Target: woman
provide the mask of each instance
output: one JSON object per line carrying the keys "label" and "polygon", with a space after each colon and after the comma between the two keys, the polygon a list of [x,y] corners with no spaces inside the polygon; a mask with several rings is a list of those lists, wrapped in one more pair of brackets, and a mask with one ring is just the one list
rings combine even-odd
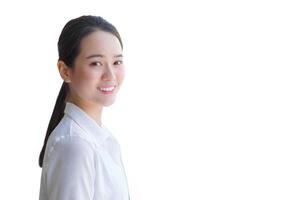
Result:
{"label": "woman", "polygon": [[63,81],[49,124],[44,143],[39,159],[39,164],[42,169],[40,193],[40,200],[129,200],[129,195],[127,181],[121,157],[120,146],[115,138],[103,125],[101,121],[103,107],[113,104],[124,79],[124,68],[122,60],[123,45],[117,29],[111,24],[99,16],[82,16],[68,22],[63,29],[59,38],[58,45],[59,57],[57,66]]}

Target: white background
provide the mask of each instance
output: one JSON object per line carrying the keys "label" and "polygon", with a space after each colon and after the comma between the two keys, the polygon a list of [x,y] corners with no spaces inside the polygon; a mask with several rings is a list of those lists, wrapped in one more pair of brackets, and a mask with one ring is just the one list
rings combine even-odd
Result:
{"label": "white background", "polygon": [[38,158],[53,107],[62,82],[57,70],[57,41],[62,28],[68,20],[85,14],[100,15],[115,25],[123,38],[126,70],[126,78],[115,104],[104,110],[103,121],[119,139],[129,183],[131,200],[174,200],[193,199],[197,200],[228,199],[233,200],[300,199],[299,125],[300,115],[300,70],[299,66],[300,44],[300,7],[296,1],[282,0],[223,1],[219,0],[203,1],[87,1],[18,1],[0,1],[0,89],[1,93],[0,116],[0,163],[0,199],[38,199],[41,170],[38,166]]}

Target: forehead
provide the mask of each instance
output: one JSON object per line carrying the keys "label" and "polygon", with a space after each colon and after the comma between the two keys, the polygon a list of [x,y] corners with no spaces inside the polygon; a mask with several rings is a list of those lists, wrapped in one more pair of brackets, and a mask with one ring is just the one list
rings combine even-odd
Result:
{"label": "forehead", "polygon": [[117,37],[110,33],[99,30],[90,34],[82,39],[80,46],[80,55],[85,57],[90,55],[93,54],[102,54],[107,56],[111,56],[122,53],[122,50],[121,45]]}

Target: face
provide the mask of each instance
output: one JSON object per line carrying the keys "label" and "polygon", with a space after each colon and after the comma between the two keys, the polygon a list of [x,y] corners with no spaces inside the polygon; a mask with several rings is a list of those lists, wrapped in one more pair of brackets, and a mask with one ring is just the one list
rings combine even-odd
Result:
{"label": "face", "polygon": [[124,78],[124,70],[122,52],[122,47],[117,37],[110,33],[102,31],[95,31],[81,40],[80,53],[75,60],[75,64],[74,68],[70,70],[70,79],[69,86],[71,91],[70,95],[73,102],[77,102],[79,104],[96,104],[102,106],[108,106],[114,103],[116,95],[119,90]]}

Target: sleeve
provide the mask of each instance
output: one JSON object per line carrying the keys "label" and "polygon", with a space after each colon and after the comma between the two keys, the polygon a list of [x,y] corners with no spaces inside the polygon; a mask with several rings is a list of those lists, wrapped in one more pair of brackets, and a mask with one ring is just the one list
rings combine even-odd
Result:
{"label": "sleeve", "polygon": [[93,199],[94,189],[95,166],[94,163],[94,153],[92,148],[88,142],[80,138],[72,137],[64,139],[55,144],[48,161],[46,180],[46,192],[49,200],[88,200]]}

